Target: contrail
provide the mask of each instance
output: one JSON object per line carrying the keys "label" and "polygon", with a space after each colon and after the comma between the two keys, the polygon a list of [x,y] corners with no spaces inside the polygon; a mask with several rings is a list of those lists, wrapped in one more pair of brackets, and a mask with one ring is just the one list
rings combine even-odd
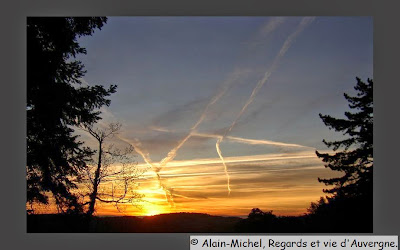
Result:
{"label": "contrail", "polygon": [[247,40],[241,43],[247,45],[246,50],[243,52],[246,53],[243,58],[250,59],[253,54],[249,54],[247,53],[251,51],[253,52],[260,48],[259,46],[261,45],[263,46],[267,46],[268,42],[268,38],[271,33],[275,30],[287,20],[287,17],[270,17],[267,22],[263,23],[256,33]]}
{"label": "contrail", "polygon": [[[228,91],[232,84],[241,74],[235,71],[228,80],[224,83],[222,88],[210,101],[205,108],[202,114],[198,120],[190,130],[190,132],[181,140],[177,146],[170,151],[167,155],[160,163],[160,168],[162,168],[172,160],[176,157],[177,152],[193,134],[196,130],[198,126],[202,123],[205,118],[210,107],[214,104]],[[275,30],[284,20],[285,18],[281,17],[277,17],[268,22],[264,27],[262,31],[264,35],[268,34]]]}
{"label": "contrail", "polygon": [[[269,161],[295,159],[312,158],[316,158],[315,151],[304,151],[299,153],[279,153],[271,154],[251,155],[233,156],[225,158],[226,163],[233,163],[233,164],[250,162]],[[190,166],[209,165],[214,165],[221,162],[219,157],[217,158],[204,158],[189,160],[175,161],[171,162],[168,166],[172,168],[177,168]],[[169,173],[168,176],[173,176],[173,174]]]}
{"label": "contrail", "polygon": [[159,178],[158,172],[164,167],[172,160],[176,157],[177,153],[177,152],[185,143],[196,131],[197,127],[202,123],[205,118],[210,107],[218,101],[227,91],[230,87],[232,83],[236,80],[239,75],[240,74],[233,74],[223,85],[223,87],[210,101],[205,108],[202,114],[198,120],[192,127],[189,132],[179,143],[176,147],[169,151],[166,157],[162,159],[158,168],[157,169],[157,175]]}
{"label": "contrail", "polygon": [[223,157],[219,146],[220,142],[221,139],[222,141],[222,138],[219,138],[217,141],[216,145],[216,149],[219,156],[222,162],[224,167],[224,171],[227,178],[227,184],[228,194],[229,196],[231,191],[230,184],[230,177],[228,173],[226,164]]}
{"label": "contrail", "polygon": [[[178,145],[169,152],[165,158],[163,158],[159,165],[155,166],[149,157],[149,153],[144,151],[141,147],[141,144],[136,138],[133,144],[136,152],[142,156],[147,165],[151,166],[154,172],[156,173],[160,186],[165,192],[166,197],[169,203],[173,202],[172,195],[169,189],[165,185],[161,183],[161,178],[159,173],[163,167],[176,157],[177,152],[185,143],[196,131],[197,127],[202,123],[205,118],[210,107],[218,101],[229,89],[232,84],[236,79],[240,75],[235,73],[224,83],[222,88],[210,101],[205,108],[202,114],[198,120],[193,126],[190,130],[188,134],[180,141]],[[229,178],[226,166],[221,153],[219,146],[220,143],[226,135],[233,127],[247,107],[252,101],[259,88],[261,88],[264,83],[259,83],[263,81],[265,82],[269,75],[266,74],[263,79],[263,80],[258,83],[251,96],[248,101],[231,126],[225,133],[223,137],[219,138],[216,145],[217,151],[225,167],[225,172],[227,176],[228,180],[228,189],[230,193]],[[275,18],[267,24],[265,28],[264,33],[270,33],[283,22],[283,19]],[[288,44],[286,41],[278,56],[282,57],[290,45],[291,41]],[[277,60],[276,57],[273,64],[274,68]],[[292,40],[296,36],[293,36]],[[297,32],[298,34],[301,30]],[[302,22],[305,20],[304,18]],[[274,69],[273,67],[270,68]]]}
{"label": "contrail", "polygon": [[[169,152],[166,157],[161,160],[159,166],[156,167],[151,161],[147,152],[145,154],[140,148],[140,142],[136,145],[134,145],[135,150],[141,155],[147,164],[151,166],[156,174],[159,181],[161,187],[166,191],[166,196],[169,203],[172,198],[171,192],[166,188],[166,186],[161,184],[161,179],[159,173],[164,166],[165,166],[172,160],[176,157],[178,151],[194,133],[199,125],[202,123],[205,118],[210,107],[216,103],[229,89],[234,81],[240,76],[240,72],[234,72],[223,84],[222,88],[210,101],[205,108],[202,114],[195,124],[192,127],[187,135],[180,141],[178,145]],[[264,28],[263,33],[269,33],[276,29],[284,20],[281,18],[275,18],[267,24]],[[170,193],[169,197],[168,199],[167,191]]]}
{"label": "contrail", "polygon": [[301,21],[297,28],[293,33],[288,36],[280,50],[269,69],[265,72],[264,77],[259,81],[245,104],[241,110],[238,114],[236,118],[232,123],[230,127],[225,131],[224,135],[217,140],[216,144],[216,148],[224,167],[227,178],[227,183],[228,193],[229,195],[231,190],[230,187],[230,180],[229,175],[226,164],[220,150],[220,144],[226,136],[233,128],[242,115],[246,110],[248,106],[252,103],[255,97],[258,92],[269,78],[271,74],[275,71],[281,59],[285,54],[291,45],[293,41],[304,29],[308,25],[316,18],[314,17],[304,17]]}
{"label": "contrail", "polygon": [[231,86],[240,75],[240,73],[236,72],[234,72],[223,84],[223,86],[219,92],[214,96],[213,97],[206,106],[201,115],[197,121],[191,128],[188,134],[180,141],[178,145],[171,150],[169,152],[166,157],[161,160],[160,164],[160,169],[162,168],[172,160],[176,157],[177,152],[193,134],[196,130],[198,126],[202,123],[206,116],[210,107],[214,104],[228,91]]}
{"label": "contrail", "polygon": [[253,101],[255,97],[258,92],[269,78],[270,76],[275,70],[281,59],[285,54],[291,45],[291,44],[296,37],[303,31],[306,26],[312,22],[315,18],[316,17],[306,17],[304,18],[303,18],[298,27],[286,40],[278,53],[269,69],[265,72],[264,77],[258,82],[256,86],[253,90],[250,96],[240,112],[239,113],[236,118],[231,125],[225,132],[224,136],[225,138],[226,134],[230,132],[240,118],[247,108]]}
{"label": "contrail", "polygon": [[[239,142],[249,144],[260,144],[277,146],[294,147],[304,147],[309,148],[306,146],[295,144],[291,144],[279,142],[276,142],[268,140],[261,140],[249,139],[237,137],[227,136],[225,135],[226,138]],[[199,133],[194,133],[191,135],[196,136],[209,137],[218,138],[216,145],[216,149],[219,156],[223,163],[224,167],[224,169],[227,179],[228,195],[231,191],[230,186],[230,177],[227,171],[227,167],[224,159],[221,152],[218,141],[222,141],[222,140],[224,136],[220,135],[209,134]]]}
{"label": "contrail", "polygon": [[158,183],[159,183],[159,187],[164,191],[166,200],[170,205],[174,207],[175,206],[174,201],[172,195],[172,193],[165,184],[162,183],[161,177],[159,173],[161,169],[161,167],[154,164],[150,158],[149,153],[144,151],[141,147],[142,146],[140,141],[136,138],[134,139],[133,145],[136,152],[140,154],[146,163],[147,165],[151,166],[157,177]]}
{"label": "contrail", "polygon": [[159,185],[160,188],[165,192],[165,196],[167,201],[170,205],[174,207],[175,206],[171,190],[164,184],[163,184],[159,173],[161,169],[160,167],[155,165],[152,161],[150,157],[148,152],[143,149],[142,150],[142,145],[140,141],[136,138],[131,142],[129,142],[126,140],[117,135],[118,138],[126,143],[130,144],[128,145],[133,145],[134,150],[141,156],[148,166],[150,166],[156,174]]}
{"label": "contrail", "polygon": [[157,126],[150,126],[149,128],[155,131],[162,132],[172,132],[172,131],[166,128],[161,127]]}
{"label": "contrail", "polygon": [[287,143],[273,141],[269,140],[265,140],[249,139],[239,137],[227,136],[226,138],[234,141],[248,144],[257,145],[264,144],[262,145],[267,145],[289,147],[295,147],[310,148],[307,146],[297,144]]}
{"label": "contrail", "polygon": [[227,168],[226,164],[223,157],[219,146],[221,141],[223,140],[223,137],[219,138],[218,139],[216,145],[216,149],[219,156],[222,162],[224,167],[224,171],[227,179],[227,184],[228,194],[229,196],[231,191],[230,184],[230,178]]}
{"label": "contrail", "polygon": [[[313,147],[311,147],[297,144],[286,143],[273,141],[269,140],[264,140],[250,139],[239,137],[227,136],[224,138],[241,143],[249,144],[254,145],[268,145],[275,146],[292,147],[311,148]],[[216,138],[218,139],[224,137],[221,135],[214,134],[198,133],[196,132],[192,134],[192,136],[205,137],[212,138]]]}
{"label": "contrail", "polygon": [[272,32],[280,25],[285,21],[286,17],[275,17],[264,26],[260,32],[260,33],[262,36],[266,36],[270,34]]}

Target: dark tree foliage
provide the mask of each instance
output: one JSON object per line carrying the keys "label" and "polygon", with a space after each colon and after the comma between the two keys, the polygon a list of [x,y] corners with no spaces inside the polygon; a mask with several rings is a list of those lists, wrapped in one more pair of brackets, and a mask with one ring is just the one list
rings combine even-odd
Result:
{"label": "dark tree foliage", "polygon": [[295,216],[278,216],[274,215],[272,211],[264,212],[258,208],[253,208],[247,218],[240,221],[235,225],[235,231],[239,233],[293,233],[308,232],[308,230],[306,222],[306,218],[303,216],[293,217]]}
{"label": "dark tree foliage", "polygon": [[312,203],[308,211],[307,220],[308,230],[309,232],[328,233],[371,233],[373,230],[372,195],[364,195],[362,196],[357,196],[347,197],[341,196],[327,197],[326,199],[322,198],[316,203]]}
{"label": "dark tree foliage", "polygon": [[239,232],[274,232],[276,228],[274,228],[277,220],[277,217],[270,211],[264,212],[258,208],[253,208],[249,214],[247,219],[243,220],[236,225],[236,231]]}
{"label": "dark tree foliage", "polygon": [[357,77],[357,83],[355,89],[359,93],[354,97],[344,94],[345,98],[349,102],[349,106],[355,112],[345,112],[346,119],[340,119],[334,118],[328,115],[320,115],[321,119],[329,128],[342,133],[347,136],[344,140],[329,142],[322,140],[328,147],[333,149],[337,153],[329,154],[316,152],[317,156],[321,158],[326,163],[326,167],[344,174],[339,177],[328,179],[317,179],[321,182],[334,187],[323,191],[332,195],[326,199],[322,198],[318,203],[311,203],[309,210],[309,222],[312,231],[327,232],[339,232],[343,233],[358,232],[372,232],[373,203],[372,190],[373,186],[372,182],[373,168],[373,79],[368,79],[366,83]]}
{"label": "dark tree foliage", "polygon": [[326,126],[338,132],[341,132],[349,137],[339,141],[328,142],[323,140],[324,144],[337,153],[333,154],[327,154],[316,152],[317,156],[325,162],[327,167],[334,171],[338,171],[344,173],[340,177],[328,179],[319,179],[319,181],[335,187],[323,191],[327,193],[348,197],[355,196],[368,195],[372,193],[373,148],[373,80],[368,78],[367,83],[363,82],[360,78],[356,78],[357,83],[354,89],[358,91],[357,96],[352,97],[345,93],[344,96],[349,103],[349,107],[356,112],[345,112],[346,119],[334,118],[328,115],[319,115]]}
{"label": "dark tree foliage", "polygon": [[107,90],[102,86],[82,86],[80,79],[85,73],[83,64],[79,61],[74,59],[77,54],[86,54],[86,50],[77,44],[77,37],[92,35],[95,29],[100,29],[107,20],[105,17],[56,17],[52,18],[44,17],[28,17],[27,22],[27,162],[27,203],[37,202],[48,204],[48,193],[52,193],[60,211],[79,211],[80,207],[75,196],[71,194],[71,189],[76,187],[72,178],[76,178],[79,169],[85,166],[85,160],[94,153],[87,148],[82,147],[82,143],[73,134],[73,127],[84,123],[91,124],[100,119],[98,109],[104,105],[109,106],[110,100],[106,97],[116,91],[116,85],[111,85]]}

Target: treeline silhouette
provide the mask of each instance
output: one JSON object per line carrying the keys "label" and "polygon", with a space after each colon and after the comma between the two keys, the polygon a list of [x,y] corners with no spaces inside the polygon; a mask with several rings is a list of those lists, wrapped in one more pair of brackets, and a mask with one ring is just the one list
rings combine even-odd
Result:
{"label": "treeline silhouette", "polygon": [[335,198],[323,203],[318,203],[314,208],[314,210],[302,216],[275,216],[272,211],[264,212],[257,208],[253,209],[247,219],[243,219],[235,225],[235,232],[242,233],[369,233],[373,232],[372,213],[372,203],[370,199],[358,197],[359,198]]}

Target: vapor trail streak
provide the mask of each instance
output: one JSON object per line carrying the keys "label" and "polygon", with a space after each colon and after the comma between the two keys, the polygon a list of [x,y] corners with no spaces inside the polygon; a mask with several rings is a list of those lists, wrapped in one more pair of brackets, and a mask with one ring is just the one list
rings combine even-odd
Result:
{"label": "vapor trail streak", "polygon": [[[149,153],[145,152],[141,149],[141,143],[137,139],[134,143],[134,148],[137,153],[139,153],[147,164],[152,167],[153,170],[156,174],[159,181],[160,186],[164,189],[167,200],[173,202],[171,193],[166,186],[161,183],[161,179],[159,173],[163,167],[176,157],[178,151],[185,143],[196,131],[197,127],[202,123],[205,118],[210,107],[218,101],[229,89],[232,84],[237,78],[240,75],[233,73],[231,77],[226,81],[222,88],[210,101],[205,108],[202,114],[198,120],[193,126],[190,130],[188,134],[180,141],[178,145],[169,152],[166,157],[161,160],[159,165],[155,166],[152,162],[149,156]],[[270,33],[283,22],[283,19],[275,18],[267,24],[266,28],[265,33]],[[219,144],[217,141],[217,151],[224,164],[225,168],[225,173],[227,174],[228,182],[228,189],[230,193],[229,181],[229,177],[221,152],[219,148]],[[169,197],[167,194],[168,191]]]}
{"label": "vapor trail streak", "polygon": [[133,149],[141,156],[148,166],[149,166],[157,173],[159,172],[158,167],[155,166],[152,161],[150,157],[148,152],[146,152],[140,147],[142,146],[140,141],[139,140],[135,138],[132,142],[127,141],[129,140],[124,139],[117,135],[116,134],[117,138],[126,143],[133,146]]}
{"label": "vapor trail streak", "polygon": [[[177,152],[193,134],[196,130],[198,126],[202,123],[205,118],[210,107],[214,104],[227,92],[234,81],[238,78],[240,74],[235,71],[228,80],[224,83],[222,88],[210,101],[205,108],[202,114],[198,120],[190,130],[187,136],[182,139],[177,146],[170,151],[167,155],[160,163],[160,169],[162,168],[172,160],[176,157]],[[275,30],[285,19],[281,17],[277,17],[268,22],[264,28],[263,33],[268,34]]]}
{"label": "vapor trail streak", "polygon": [[[239,137],[227,136],[224,138],[241,143],[249,144],[254,145],[269,145],[274,146],[293,147],[310,148],[312,148],[307,146],[296,144],[292,144],[267,140],[264,140],[250,139]],[[192,136],[204,137],[213,138],[221,138],[224,136],[215,134],[197,133],[197,132],[192,134]]]}
{"label": "vapor trail streak", "polygon": [[261,145],[259,144],[268,145],[278,146],[291,147],[295,147],[310,148],[310,147],[302,145],[279,142],[267,140],[263,140],[249,139],[239,137],[227,136],[226,138],[237,142],[249,144],[254,145]]}
{"label": "vapor trail streak", "polygon": [[286,39],[284,43],[269,69],[265,72],[264,77],[258,82],[256,86],[253,90],[250,96],[240,112],[239,113],[236,118],[232,123],[230,127],[225,131],[223,138],[225,137],[227,133],[229,133],[243,114],[247,108],[253,101],[256,95],[275,70],[281,59],[285,54],[291,45],[294,39],[303,31],[306,26],[312,22],[315,18],[316,17],[304,17],[300,23],[297,29]]}
{"label": "vapor trail streak", "polygon": [[166,157],[162,159],[158,168],[158,172],[159,171],[164,167],[172,160],[176,157],[177,153],[177,152],[185,143],[195,132],[198,126],[202,123],[205,118],[210,107],[218,101],[226,92],[229,88],[230,86],[238,76],[238,74],[234,74],[233,77],[229,78],[225,83],[222,88],[210,101],[205,108],[202,114],[198,120],[192,127],[189,132],[179,143],[176,147],[169,151]]}
{"label": "vapor trail streak", "polygon": [[198,126],[202,123],[205,118],[210,107],[218,101],[228,90],[234,81],[238,78],[240,74],[236,73],[237,74],[233,73],[232,76],[225,81],[221,90],[214,96],[213,97],[206,106],[201,115],[197,121],[191,128],[188,134],[180,141],[178,145],[171,150],[169,152],[166,157],[161,160],[160,165],[160,169],[164,167],[169,162],[175,158],[177,154],[177,152],[185,143],[195,132]]}
{"label": "vapor trail streak", "polygon": [[130,145],[133,145],[134,150],[141,156],[148,166],[150,166],[156,174],[159,185],[159,186],[165,193],[166,200],[170,205],[175,206],[171,191],[169,190],[167,186],[163,184],[159,173],[161,169],[160,167],[155,165],[152,161],[150,157],[148,152],[143,149],[142,148],[141,142],[136,138],[131,142],[121,138],[120,136],[117,136],[119,139]]}
{"label": "vapor trail streak", "polygon": [[216,143],[216,148],[222,162],[224,166],[226,177],[227,175],[227,186],[229,193],[231,192],[230,185],[230,180],[228,170],[221,152],[220,148],[220,144],[226,136],[233,128],[242,115],[246,110],[248,106],[252,103],[255,97],[258,92],[269,78],[271,74],[275,71],[277,66],[281,59],[285,54],[291,45],[293,41],[304,29],[308,25],[316,18],[314,17],[304,17],[301,21],[297,28],[293,33],[288,36],[276,57],[275,57],[273,62],[269,69],[265,73],[264,77],[259,81],[245,104],[241,110],[238,114],[236,118],[232,123],[230,127],[226,130],[223,136],[219,138]]}
{"label": "vapor trail streak", "polygon": [[227,168],[226,164],[223,157],[219,146],[219,143],[221,139],[220,137],[217,141],[216,145],[216,149],[219,156],[222,161],[224,167],[224,171],[227,178],[227,184],[228,194],[229,196],[231,191],[230,184],[230,178]]}
{"label": "vapor trail streak", "polygon": [[[315,151],[303,151],[305,152],[295,153],[266,154],[258,155],[252,155],[236,156],[226,157],[224,162],[234,164],[250,162],[268,161],[287,160],[291,159],[316,158]],[[174,161],[169,164],[168,167],[175,168],[185,167],[189,166],[208,165],[214,165],[220,163],[220,157],[216,158],[205,158],[189,160],[178,161]]]}

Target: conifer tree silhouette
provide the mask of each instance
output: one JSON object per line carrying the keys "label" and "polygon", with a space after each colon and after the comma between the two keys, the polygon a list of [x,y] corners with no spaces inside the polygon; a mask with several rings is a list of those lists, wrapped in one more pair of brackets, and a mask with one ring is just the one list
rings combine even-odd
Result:
{"label": "conifer tree silhouette", "polygon": [[363,82],[360,78],[357,78],[357,83],[354,89],[358,91],[357,96],[352,97],[345,93],[344,96],[349,103],[349,107],[356,112],[345,112],[346,119],[334,118],[328,115],[319,114],[320,117],[329,128],[348,136],[348,137],[342,140],[330,142],[323,140],[324,144],[335,151],[335,154],[321,153],[316,151],[317,156],[325,162],[327,167],[334,171],[338,171],[344,174],[339,177],[328,179],[323,179],[319,178],[319,181],[328,185],[333,185],[333,188],[324,190],[327,193],[344,196],[346,197],[372,194],[373,151],[373,80],[368,78],[367,83]]}
{"label": "conifer tree silhouette", "polygon": [[49,193],[53,196],[59,210],[63,212],[81,210],[76,198],[70,191],[76,186],[72,180],[85,164],[85,160],[93,153],[87,148],[83,148],[82,144],[74,134],[73,127],[84,123],[91,124],[100,119],[98,108],[110,105],[110,100],[106,98],[116,91],[116,86],[112,85],[107,89],[100,85],[90,86],[83,86],[80,79],[85,73],[83,64],[79,61],[74,59],[77,54],[86,54],[85,48],[80,47],[77,41],[78,37],[92,35],[95,29],[100,29],[108,19],[104,17],[27,17],[27,104],[26,108],[27,116],[27,204],[32,204],[33,202],[48,203]]}

